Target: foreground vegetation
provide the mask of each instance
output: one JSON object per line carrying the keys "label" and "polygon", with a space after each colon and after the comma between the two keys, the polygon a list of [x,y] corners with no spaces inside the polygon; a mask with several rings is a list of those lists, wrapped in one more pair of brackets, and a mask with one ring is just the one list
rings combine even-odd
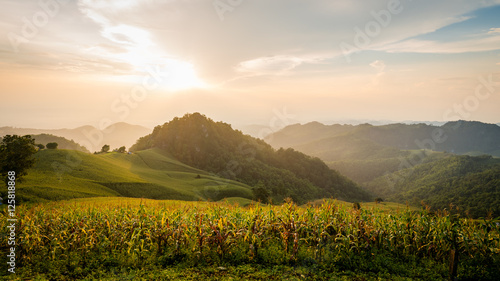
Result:
{"label": "foreground vegetation", "polygon": [[[192,280],[203,278],[209,280],[258,280],[351,279],[439,280],[448,278],[448,263],[451,250],[456,250],[460,256],[457,276],[459,280],[496,280],[500,271],[500,225],[492,220],[475,221],[445,212],[432,216],[426,211],[415,211],[407,208],[389,212],[378,207],[356,209],[347,204],[328,200],[318,206],[308,205],[300,207],[290,203],[279,206],[252,205],[245,208],[222,203],[142,200],[138,199],[104,198],[100,199],[84,199],[18,207],[16,211],[17,220],[16,235],[18,243],[16,250],[17,261],[16,276],[19,280],[30,279],[127,279],[140,278],[147,279]],[[1,212],[1,249],[7,249],[7,212]],[[1,262],[5,264],[5,254]]]}

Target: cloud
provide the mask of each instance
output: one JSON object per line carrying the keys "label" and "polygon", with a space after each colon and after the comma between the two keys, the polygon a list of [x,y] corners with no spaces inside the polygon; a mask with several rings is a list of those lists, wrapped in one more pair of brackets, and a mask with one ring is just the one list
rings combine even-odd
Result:
{"label": "cloud", "polygon": [[[353,44],[356,28],[364,29],[366,24],[375,20],[372,14],[387,9],[387,1],[383,0],[372,1],[368,4],[362,0],[342,1],[323,1],[281,0],[269,1],[259,0],[243,2],[224,14],[224,21],[221,21],[212,3],[199,0],[165,0],[127,1],[119,6],[111,2],[87,0],[80,0],[79,5],[82,11],[87,17],[100,25],[102,36],[116,44],[125,46],[148,41],[169,56],[182,60],[193,61],[202,75],[211,80],[225,81],[239,75],[243,72],[259,74],[280,74],[298,71],[300,65],[310,62],[306,59],[321,53],[322,60],[343,56],[339,45],[342,41]],[[437,3],[433,1],[421,1],[417,4],[401,0],[402,12],[391,16],[391,21],[372,41],[366,49],[378,49],[423,34],[429,33],[451,24],[469,19],[464,15],[481,7],[493,5],[496,1],[484,1],[476,4],[466,0],[447,0]],[[132,27],[137,28],[139,34],[147,39],[133,41]],[[283,12],[284,5],[288,8]]]}
{"label": "cloud", "polygon": [[382,78],[385,74],[384,69],[385,71],[386,66],[385,62],[380,60],[376,60],[369,64],[369,65],[377,70],[377,74],[371,77],[371,84],[374,86],[376,86],[380,84]]}
{"label": "cloud", "polygon": [[412,39],[375,48],[375,50],[384,51],[392,53],[412,52],[413,53],[458,53],[477,52],[497,50],[500,49],[500,34],[498,35],[450,42],[442,42],[427,40]]}
{"label": "cloud", "polygon": [[128,0],[115,2],[107,1],[83,0],[78,1],[78,7],[82,14],[96,23],[101,27],[101,35],[106,38],[118,44],[123,44],[131,46],[135,45],[139,45],[143,46],[152,44],[149,31],[130,24],[126,24],[121,21],[116,19],[116,14],[125,13],[136,7],[141,2],[134,0]]}
{"label": "cloud", "polygon": [[245,61],[241,62],[237,65],[236,70],[240,72],[248,72],[256,74],[283,74],[294,69],[304,63],[314,62],[316,60],[291,56],[271,56],[269,57],[263,57]]}
{"label": "cloud", "polygon": [[384,62],[380,60],[377,60],[375,61],[371,63],[370,62],[370,66],[378,70],[378,72],[383,72],[386,66]]}
{"label": "cloud", "polygon": [[488,34],[491,34],[500,33],[500,28],[490,28],[490,31],[489,29]]}
{"label": "cloud", "polygon": [[[317,62],[330,63],[343,54],[339,46],[342,41],[354,45],[355,27],[364,30],[367,24],[375,20],[373,14],[387,9],[387,0],[368,1],[354,0],[327,1],[321,0],[269,0],[243,1],[224,15],[224,21],[220,21],[212,2],[201,0],[136,0],[114,1],[80,0],[69,3],[39,37],[44,47],[34,45],[39,42],[29,42],[34,46],[49,52],[58,53],[62,51],[92,58],[100,57],[104,60],[130,64],[134,66],[164,58],[191,62],[202,77],[215,82],[226,81],[244,73],[265,74],[280,74],[300,71],[305,64],[317,66]],[[421,1],[401,0],[402,13],[391,15],[390,23],[382,28],[381,33],[370,39],[371,43],[364,49],[391,52],[432,52],[434,47],[439,52],[466,52],[468,47],[472,50],[491,50],[498,42],[494,39],[483,38],[478,41],[460,42],[456,45],[415,39],[416,36],[429,33],[454,23],[462,22],[470,18],[468,14],[481,8],[497,4],[498,0],[472,1],[465,0]],[[11,21],[20,20],[13,23],[0,21],[0,25],[19,29],[21,17],[32,14],[25,12],[38,9],[37,1],[25,1],[31,3],[28,10],[24,1],[5,1],[11,9],[0,10],[0,18],[7,18]],[[1,49],[9,49],[5,36],[0,41]],[[66,14],[69,6],[74,7],[77,13]],[[491,29],[488,36],[496,37],[496,29]],[[64,41],[72,41],[68,44],[54,47]],[[60,63],[55,56],[53,63]],[[59,20],[68,17],[67,22]],[[51,37],[42,37],[49,33]]]}

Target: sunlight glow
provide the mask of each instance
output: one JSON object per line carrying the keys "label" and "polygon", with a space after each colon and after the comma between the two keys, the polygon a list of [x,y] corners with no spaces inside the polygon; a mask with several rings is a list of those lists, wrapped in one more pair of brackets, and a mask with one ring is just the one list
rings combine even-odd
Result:
{"label": "sunlight glow", "polygon": [[166,75],[163,78],[160,88],[164,88],[171,91],[177,91],[184,90],[192,88],[201,88],[206,87],[205,83],[199,79],[197,75],[193,65],[190,63],[178,60],[168,59],[166,63],[163,66]]}
{"label": "sunlight glow", "polygon": [[[119,25],[120,26],[107,27],[103,29],[102,35],[110,40],[120,44],[128,51],[124,52],[107,54],[119,61],[132,66],[133,72],[132,76],[149,75],[152,68],[160,73],[157,78],[160,84],[160,89],[171,91],[176,91],[194,88],[200,88],[206,85],[198,77],[192,64],[178,59],[168,58],[164,51],[157,48],[151,39],[150,32],[133,26]],[[120,80],[131,78],[127,76]]]}

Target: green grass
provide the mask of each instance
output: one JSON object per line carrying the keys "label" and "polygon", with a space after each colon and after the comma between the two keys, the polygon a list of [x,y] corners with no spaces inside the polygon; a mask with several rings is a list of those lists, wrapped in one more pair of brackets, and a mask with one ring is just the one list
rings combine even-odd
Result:
{"label": "green grass", "polygon": [[233,197],[252,198],[251,187],[235,181],[228,180],[188,166],[174,159],[157,148],[132,154],[111,153],[95,155],[69,150],[41,150],[36,155],[36,164],[29,172],[22,183],[18,183],[17,196],[23,201],[39,202],[87,197],[118,196],[159,199],[204,200],[217,201],[226,197]]}

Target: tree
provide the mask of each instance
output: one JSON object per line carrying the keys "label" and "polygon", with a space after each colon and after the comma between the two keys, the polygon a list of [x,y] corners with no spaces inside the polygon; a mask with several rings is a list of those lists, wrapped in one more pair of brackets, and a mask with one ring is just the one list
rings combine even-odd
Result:
{"label": "tree", "polygon": [[36,146],[40,149],[38,150],[42,150],[45,149],[45,145],[41,144],[36,144]]}
{"label": "tree", "polygon": [[119,148],[118,148],[117,152],[120,153],[125,153],[126,152],[126,148],[127,147],[123,146]]}
{"label": "tree", "polygon": [[106,144],[102,147],[101,152],[101,153],[105,153],[109,152],[110,148],[110,146]]}
{"label": "tree", "polygon": [[263,203],[267,203],[269,199],[269,191],[265,188],[261,182],[259,182],[256,187],[255,186],[252,190],[254,198],[254,200],[259,201]]}
{"label": "tree", "polygon": [[58,145],[58,143],[54,142],[50,142],[52,143],[47,143],[46,148],[49,149],[57,149]]}
{"label": "tree", "polygon": [[11,171],[15,172],[16,181],[21,182],[23,176],[27,175],[27,170],[33,166],[35,162],[33,156],[36,152],[35,141],[30,135],[23,136],[13,135],[6,135],[2,140],[0,144],[0,166],[1,174],[6,184],[9,182],[7,175]]}

